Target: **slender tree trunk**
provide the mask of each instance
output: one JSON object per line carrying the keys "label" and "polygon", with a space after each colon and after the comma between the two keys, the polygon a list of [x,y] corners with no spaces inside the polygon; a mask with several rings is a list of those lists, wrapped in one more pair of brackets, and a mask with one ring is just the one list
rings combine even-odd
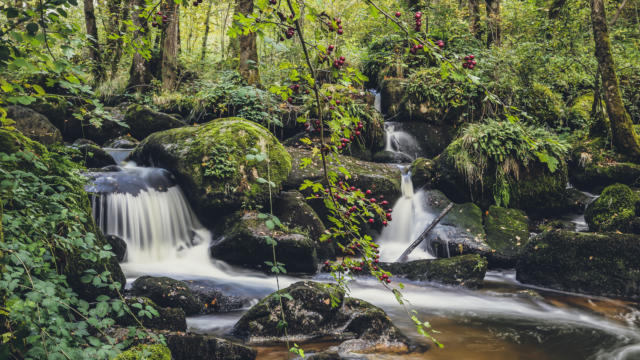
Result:
{"label": "slender tree trunk", "polygon": [[[140,92],[148,90],[152,77],[150,62],[142,55],[140,50],[136,50],[134,54],[130,70],[130,76],[128,86],[129,89],[133,89],[137,92]],[[134,41],[136,41],[138,48],[144,47],[148,47],[150,42],[148,25],[144,19],[139,16],[144,12],[145,0],[133,0],[132,4],[133,8],[132,21],[137,30]]]}
{"label": "slender tree trunk", "polygon": [[[246,35],[239,35],[234,42],[234,57],[238,58],[238,71],[249,85],[258,85],[260,82],[258,67],[257,38],[256,33],[252,32]],[[236,0],[235,14],[241,14],[248,16],[252,14],[254,5],[252,0]]]}
{"label": "slender tree trunk", "polygon": [[210,28],[210,19],[212,10],[213,0],[209,0],[208,8],[206,17],[205,26],[205,31],[203,37],[202,48],[200,60],[204,61],[205,58],[208,39]]}
{"label": "slender tree trunk", "polygon": [[167,0],[163,8],[165,14],[168,18],[163,27],[161,43],[161,76],[163,89],[168,90],[176,90],[178,81],[178,57],[180,44],[179,37],[179,5],[172,0]]}
{"label": "slender tree trunk", "polygon": [[226,53],[225,46],[226,48],[225,39],[225,35],[227,27],[229,16],[231,12],[232,2],[229,2],[229,4],[225,13],[224,18],[223,25],[220,32],[221,50],[221,54],[222,60],[225,60],[227,54]]}
{"label": "slender tree trunk", "polygon": [[619,153],[632,157],[635,160],[640,160],[640,144],[638,138],[634,131],[632,121],[624,106],[615,69],[615,66],[612,54],[605,9],[603,0],[591,0],[591,14],[595,45],[595,53],[601,74],[602,88],[607,112],[611,126],[612,141],[614,146]]}
{"label": "slender tree trunk", "polygon": [[565,5],[567,1],[568,0],[553,0],[549,10],[549,14],[548,14],[550,19],[554,19],[558,17],[560,13],[560,12]]}
{"label": "slender tree trunk", "polygon": [[114,0],[107,0],[108,22],[108,26],[107,33],[111,35],[115,35],[116,39],[107,36],[106,42],[107,52],[106,54],[111,63],[111,70],[110,77],[113,78],[117,75],[118,68],[122,56],[123,48],[123,40],[121,36],[127,31],[127,23],[121,20],[129,18],[130,1]]}
{"label": "slender tree trunk", "polygon": [[610,26],[614,26],[617,21],[628,0],[623,0],[622,4],[619,7],[609,25]]}
{"label": "slender tree trunk", "polygon": [[499,46],[501,42],[501,31],[500,4],[500,0],[486,0],[486,9],[488,25],[487,28],[488,31],[487,36],[487,47],[489,47],[493,44]]}
{"label": "slender tree trunk", "polygon": [[94,76],[94,80],[96,83],[103,79],[104,71],[101,59],[98,38],[98,32],[95,13],[93,0],[84,0],[84,15],[87,34],[89,38],[89,56],[92,62],[92,72]]}
{"label": "slender tree trunk", "polygon": [[479,0],[469,0],[469,6],[471,25],[471,32],[475,37],[477,39],[482,39],[482,35],[483,31],[481,30],[480,23],[480,7]]}

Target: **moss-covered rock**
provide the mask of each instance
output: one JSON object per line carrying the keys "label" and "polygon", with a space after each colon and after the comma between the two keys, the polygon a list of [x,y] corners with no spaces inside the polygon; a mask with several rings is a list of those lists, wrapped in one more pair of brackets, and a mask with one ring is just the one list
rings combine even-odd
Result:
{"label": "moss-covered rock", "polygon": [[640,298],[640,259],[637,255],[640,251],[640,238],[636,235],[610,233],[606,234],[584,233],[577,233],[565,231],[551,231],[542,234],[530,242],[525,248],[516,267],[518,280],[525,283],[543,286],[561,290],[578,292],[597,295],[621,297],[635,299]]}
{"label": "moss-covered rock", "polygon": [[[280,311],[284,311],[288,336],[303,340],[307,340],[327,337],[336,340],[362,340],[359,344],[360,351],[380,351],[407,352],[410,346],[407,338],[392,323],[384,311],[362,300],[344,297],[344,292],[335,285],[318,283],[309,281],[301,281],[266,297],[244,314],[234,327],[233,334],[251,343],[284,341],[283,329],[279,325]],[[284,309],[279,306],[281,298]]]}
{"label": "moss-covered rock", "polygon": [[[92,245],[95,249],[104,247],[107,242],[93,220],[89,198],[83,187],[83,182],[78,176],[78,172],[82,169],[68,160],[66,156],[55,151],[49,151],[41,144],[28,138],[18,131],[0,128],[0,152],[12,153],[21,151],[35,154],[47,166],[43,167],[35,167],[28,161],[15,162],[7,166],[3,165],[3,170],[10,172],[14,170],[29,171],[39,178],[46,180],[51,190],[50,196],[56,196],[57,192],[62,191],[74,199],[67,209],[71,213],[78,213],[77,219],[81,226],[85,244]],[[92,259],[81,249],[73,247],[67,247],[56,250],[56,256],[55,263],[60,273],[66,276],[69,285],[83,300],[94,301],[100,295],[118,296],[117,288],[122,292],[126,280],[115,256],[109,256],[102,258]],[[110,283],[119,283],[118,287],[111,288],[105,284],[84,283],[81,279],[87,271],[94,271],[101,275],[104,271],[110,272]],[[20,212],[19,204],[14,204],[10,199],[4,203],[4,212],[10,214],[16,211]],[[57,236],[67,236],[61,229],[51,229],[51,232],[58,231]],[[51,239],[41,239],[43,244],[48,243]],[[39,241],[36,236],[32,241]]]}
{"label": "moss-covered rock", "polygon": [[432,160],[424,158],[416,158],[411,165],[410,172],[411,170],[411,178],[414,188],[419,188],[428,184],[431,184],[434,174],[434,163]]}
{"label": "moss-covered rock", "polygon": [[203,306],[192,292],[186,283],[166,277],[160,277],[142,276],[135,280],[131,287],[132,294],[149,298],[159,305],[166,307],[175,307],[180,308],[184,311],[186,315],[192,315],[200,313]]}
{"label": "moss-covered rock", "polygon": [[281,192],[275,200],[274,205],[274,213],[285,225],[291,229],[301,229],[309,234],[310,238],[316,243],[318,258],[322,260],[335,258],[335,250],[333,244],[326,242],[321,242],[320,237],[326,232],[326,227],[316,212],[305,200],[305,197],[298,191],[292,190],[290,191]]}
{"label": "moss-covered rock", "polygon": [[529,241],[530,236],[529,229],[529,221],[525,213],[520,210],[491,206],[487,212],[484,220],[487,237],[486,242],[493,249],[488,258],[491,267],[505,268],[514,267],[521,252],[524,247]]}
{"label": "moss-covered rock", "polygon": [[380,163],[408,163],[412,161],[412,157],[406,154],[399,152],[395,152],[386,150],[382,150],[374,154],[372,161]]}
{"label": "moss-covered rock", "polygon": [[120,149],[132,149],[136,147],[140,142],[131,135],[124,135],[112,140],[105,144],[105,147],[109,148]]}
{"label": "moss-covered rock", "polygon": [[7,109],[7,117],[15,121],[14,126],[24,134],[34,140],[46,145],[50,145],[63,142],[61,133],[47,118],[47,117],[35,111],[25,107],[19,106],[9,106]]}
{"label": "moss-covered rock", "polygon": [[72,160],[89,168],[100,168],[112,165],[116,165],[116,162],[113,157],[100,147],[94,143],[85,141],[78,141],[83,139],[77,139],[73,146],[78,152],[72,155]]}
{"label": "moss-covered rock", "polygon": [[555,92],[548,86],[542,83],[534,82],[531,87],[526,88],[524,94],[520,94],[522,106],[538,123],[547,125],[553,128],[561,126],[565,124],[567,116],[564,103],[561,95]]}
{"label": "moss-covered rock", "polygon": [[[126,303],[132,311],[136,318],[126,312],[119,314],[114,314],[113,317],[118,325],[125,326],[139,326],[138,320],[145,327],[149,329],[175,331],[186,331],[187,327],[185,312],[182,309],[173,307],[161,307],[149,298],[143,297],[129,297],[125,299]],[[146,315],[139,315],[141,311],[149,311],[153,308],[158,314],[150,317]]]}
{"label": "moss-covered rock", "polygon": [[160,344],[142,344],[126,350],[117,356],[112,360],[170,360],[172,359],[170,350],[167,346]]}
{"label": "moss-covered rock", "polygon": [[589,153],[583,153],[583,160],[578,159],[572,163],[570,170],[570,179],[572,184],[578,188],[590,191],[600,191],[607,186],[619,183],[629,185],[637,184],[640,177],[640,164],[628,162],[601,162],[589,161]]}
{"label": "moss-covered rock", "polygon": [[590,230],[596,232],[613,232],[617,231],[639,233],[640,231],[640,218],[638,218],[636,211],[640,196],[626,185],[620,184],[616,184],[605,188],[600,197],[588,206],[585,215],[586,220]]}
{"label": "moss-covered rock", "polygon": [[126,241],[119,237],[114,235],[105,235],[105,239],[109,245],[111,245],[113,253],[114,253],[118,261],[121,262],[126,258],[127,246]]}
{"label": "moss-covered rock", "polygon": [[279,229],[269,230],[265,223],[266,219],[260,219],[258,212],[239,212],[228,217],[218,227],[216,233],[221,235],[210,248],[211,256],[225,261],[231,264],[270,271],[271,267],[264,265],[266,261],[273,262],[272,247],[269,243],[268,236],[277,241],[277,245],[275,249],[277,261],[283,263],[287,271],[291,273],[316,273],[318,260],[316,249],[316,242],[310,239],[308,235],[285,229]]}
{"label": "moss-covered rock", "polygon": [[488,264],[486,258],[476,254],[470,254],[466,255],[456,256],[450,258],[440,259],[417,260],[404,263],[382,263],[381,267],[395,275],[405,277],[410,280],[428,281],[471,288],[478,288],[482,287]]}
{"label": "moss-covered rock", "polygon": [[401,110],[400,105],[405,92],[406,80],[399,78],[389,78],[384,80],[380,83],[381,105],[381,111],[388,117],[392,117],[401,114]]}
{"label": "moss-covered rock", "polygon": [[136,139],[141,140],[153,133],[165,130],[177,128],[185,126],[185,123],[174,116],[159,112],[153,110],[147,106],[137,104],[133,104],[127,108],[124,120],[129,127],[129,133]]}
{"label": "moss-covered rock", "polygon": [[198,334],[178,333],[173,332],[165,335],[167,345],[171,351],[173,360],[252,360],[256,358],[257,352],[252,348],[223,339],[205,335]]}
{"label": "moss-covered rock", "polygon": [[[155,133],[144,140],[131,154],[131,158],[139,164],[149,165],[153,164],[166,169],[173,173],[200,219],[208,223],[215,223],[222,216],[240,208],[243,204],[252,206],[264,204],[269,198],[269,190],[267,185],[257,182],[258,178],[269,178],[278,188],[288,176],[291,169],[291,157],[274,136],[261,126],[240,118],[227,118],[212,121],[201,126],[186,127]],[[258,162],[245,159],[254,148],[263,153],[269,152],[270,166],[268,171],[266,161]]]}

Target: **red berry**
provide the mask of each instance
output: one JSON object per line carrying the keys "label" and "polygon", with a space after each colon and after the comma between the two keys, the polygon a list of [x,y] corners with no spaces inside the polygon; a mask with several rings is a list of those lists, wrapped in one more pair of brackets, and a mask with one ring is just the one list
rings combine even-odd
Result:
{"label": "red berry", "polygon": [[338,29],[337,33],[338,35],[342,35],[344,33],[343,30],[344,29],[339,28],[341,29]]}
{"label": "red berry", "polygon": [[400,16],[401,18],[402,13],[401,15],[401,11],[400,13],[399,11],[395,13],[395,16],[399,18]]}
{"label": "red berry", "polygon": [[370,201],[372,203],[376,203],[376,199],[375,198],[371,198]]}
{"label": "red berry", "polygon": [[334,50],[335,46],[334,48],[334,45],[329,45],[328,47],[328,51],[330,52]]}
{"label": "red berry", "polygon": [[469,64],[468,67],[470,69],[472,69],[476,66],[473,64]]}
{"label": "red berry", "polygon": [[291,97],[290,97],[286,100],[290,103],[293,103],[294,99]]}
{"label": "red berry", "polygon": [[371,218],[367,221],[371,224],[372,224],[376,221],[372,218]]}
{"label": "red berry", "polygon": [[469,54],[469,59],[473,60],[475,57],[472,53],[470,56]]}
{"label": "red berry", "polygon": [[371,195],[372,193],[372,191],[370,190],[366,190],[366,192],[364,192],[368,195]]}
{"label": "red berry", "polygon": [[382,222],[383,226],[385,226],[385,228],[388,224],[388,223],[386,220]]}

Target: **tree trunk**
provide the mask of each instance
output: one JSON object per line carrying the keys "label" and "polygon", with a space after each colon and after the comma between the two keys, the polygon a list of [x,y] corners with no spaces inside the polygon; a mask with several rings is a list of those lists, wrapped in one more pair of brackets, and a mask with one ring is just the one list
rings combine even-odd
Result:
{"label": "tree trunk", "polygon": [[487,37],[487,47],[489,47],[493,44],[499,46],[501,41],[501,31],[500,4],[500,0],[486,0],[486,9],[488,25],[487,28],[488,32]]}
{"label": "tree trunk", "polygon": [[137,30],[133,40],[137,42],[136,51],[134,54],[130,70],[130,76],[128,86],[129,89],[133,89],[137,92],[146,91],[148,88],[152,79],[152,75],[149,61],[143,56],[138,48],[149,47],[149,29],[145,20],[139,16],[144,13],[145,0],[133,0],[132,4],[133,8],[132,21]]}
{"label": "tree trunk", "polygon": [[92,72],[94,76],[94,80],[96,83],[103,79],[104,72],[100,52],[98,38],[98,32],[95,13],[93,0],[84,0],[84,15],[87,34],[89,38],[89,56],[92,62]]}
{"label": "tree trunk", "polygon": [[165,14],[168,18],[163,26],[161,44],[161,70],[162,88],[165,90],[176,90],[178,81],[178,56],[180,43],[179,40],[179,5],[172,0],[166,0],[163,9]]}
{"label": "tree trunk", "polygon": [[603,93],[607,112],[611,126],[612,141],[614,146],[619,153],[632,157],[635,160],[640,160],[640,144],[634,130],[632,121],[623,104],[622,98],[617,76],[615,70],[615,66],[612,54],[604,4],[603,0],[591,0],[591,14],[595,45],[595,54],[598,62],[601,75]]}
{"label": "tree trunk", "polygon": [[483,31],[481,30],[480,23],[480,7],[479,0],[469,0],[469,6],[471,25],[471,32],[475,37],[476,39],[481,40]]}
{"label": "tree trunk", "polygon": [[[257,35],[253,32],[246,35],[240,35],[235,39],[233,49],[234,53],[234,57],[238,58],[238,71],[249,85],[258,85],[260,81],[258,68]],[[235,14],[242,14],[249,17],[253,12],[253,0],[236,0]]]}
{"label": "tree trunk", "polygon": [[115,0],[107,0],[107,7],[108,15],[107,23],[108,29],[106,29],[107,33],[111,35],[115,35],[116,38],[112,38],[108,36],[106,40],[107,56],[111,63],[111,78],[114,78],[117,74],[123,50],[123,40],[121,36],[127,31],[127,24],[121,20],[129,18],[129,1]]}
{"label": "tree trunk", "polygon": [[202,49],[201,54],[200,61],[204,61],[206,53],[206,50],[208,39],[210,28],[210,20],[213,2],[213,0],[210,0],[209,3],[206,17],[205,26],[205,31],[203,37]]}

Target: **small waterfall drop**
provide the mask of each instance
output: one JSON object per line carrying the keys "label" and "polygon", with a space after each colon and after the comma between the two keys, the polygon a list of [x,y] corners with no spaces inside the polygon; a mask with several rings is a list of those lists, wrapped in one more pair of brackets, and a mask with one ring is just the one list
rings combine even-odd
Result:
{"label": "small waterfall drop", "polygon": [[152,262],[174,257],[183,250],[202,243],[208,244],[211,238],[210,232],[202,226],[188,204],[179,186],[175,184],[169,173],[162,169],[136,167],[134,164],[127,164],[121,171],[90,174],[92,182],[86,190],[94,194],[92,198],[93,213],[104,234],[118,236],[127,242],[127,261],[137,263]]}
{"label": "small waterfall drop", "polygon": [[385,122],[384,126],[385,130],[385,151],[387,151],[395,154],[399,160],[403,160],[403,162],[410,162],[416,159],[420,155],[421,151],[420,147],[415,138],[408,133],[400,130],[402,124],[391,122]]}
{"label": "small waterfall drop", "polygon": [[375,94],[374,107],[378,112],[382,113],[381,102],[381,93],[377,91],[371,91]]}
{"label": "small waterfall drop", "polygon": [[108,153],[108,154],[112,156],[116,163],[116,164],[120,165],[123,164],[129,155],[133,150],[134,149],[114,148],[104,148],[102,149]]}
{"label": "small waterfall drop", "polygon": [[[377,242],[381,245],[381,261],[395,261],[406,249],[422,232],[435,217],[432,213],[428,212],[425,206],[426,203],[424,198],[425,194],[422,190],[414,193],[413,184],[411,180],[411,174],[408,167],[402,168],[402,180],[401,185],[402,195],[400,199],[395,202],[393,209],[393,221],[390,222],[388,227],[384,228]],[[414,250],[409,257],[409,260],[426,259],[435,258],[419,247]]]}

